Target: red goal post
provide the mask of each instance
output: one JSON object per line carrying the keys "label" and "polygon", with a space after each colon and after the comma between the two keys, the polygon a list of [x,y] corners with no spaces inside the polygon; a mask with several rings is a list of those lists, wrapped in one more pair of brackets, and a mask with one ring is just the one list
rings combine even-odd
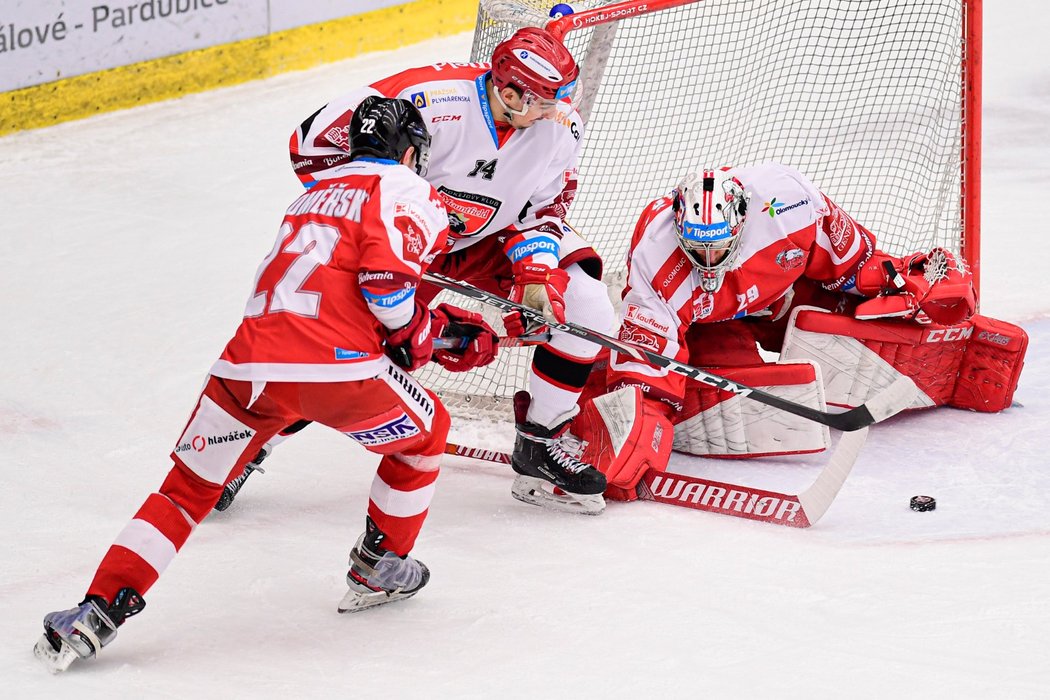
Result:
{"label": "red goal post", "polygon": [[[601,252],[613,285],[623,264],[635,220],[647,202],[671,190],[689,168],[700,165],[747,165],[773,160],[791,165],[813,179],[828,195],[876,234],[881,248],[896,255],[941,245],[963,255],[980,281],[981,0],[630,0],[614,3],[586,0],[571,3],[575,13],[551,20],[551,0],[481,0],[470,60],[487,61],[496,44],[522,25],[543,26],[562,37],[582,68],[575,102],[586,124],[577,195],[568,221]],[[461,374],[444,383],[471,397],[509,396],[526,381],[529,354],[517,349],[465,381]],[[425,379],[445,394],[449,391],[436,376]]]}

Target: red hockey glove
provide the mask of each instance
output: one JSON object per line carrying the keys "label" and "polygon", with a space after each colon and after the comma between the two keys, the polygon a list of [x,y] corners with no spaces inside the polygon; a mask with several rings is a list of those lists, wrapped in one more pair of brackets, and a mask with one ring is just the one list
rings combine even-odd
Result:
{"label": "red hockey glove", "polygon": [[460,372],[487,365],[495,359],[498,347],[498,336],[484,320],[480,314],[446,304],[441,304],[433,310],[433,321],[432,326],[434,337],[461,338],[468,340],[466,347],[459,349],[441,349],[433,351],[433,358],[445,369],[451,372]]}
{"label": "red hockey glove", "polygon": [[417,298],[415,302],[414,314],[411,321],[403,327],[396,330],[387,329],[386,353],[396,365],[408,371],[413,371],[430,361],[433,351],[432,317],[427,305]]}
{"label": "red hockey glove", "polygon": [[[565,319],[565,306],[564,295],[568,285],[569,277],[565,270],[527,263],[520,263],[513,266],[514,283],[510,295],[510,300],[540,311],[548,320],[563,323]],[[538,331],[539,326],[527,323],[519,312],[510,312],[503,319],[508,335],[515,337]]]}
{"label": "red hockey glove", "polygon": [[927,253],[916,253],[900,259],[878,252],[858,270],[856,288],[859,293],[873,298],[857,306],[855,317],[862,320],[897,317],[947,325],[962,323],[976,311],[976,296],[972,283],[972,274],[951,252],[941,248],[936,248]]}

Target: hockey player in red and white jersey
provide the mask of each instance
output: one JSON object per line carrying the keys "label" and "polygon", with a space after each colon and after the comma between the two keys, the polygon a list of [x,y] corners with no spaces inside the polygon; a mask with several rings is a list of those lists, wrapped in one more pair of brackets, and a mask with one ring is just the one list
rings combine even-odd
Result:
{"label": "hockey player in red and white jersey", "polygon": [[[448,209],[451,227],[447,246],[430,269],[544,311],[550,320],[577,322],[607,333],[615,328],[615,313],[601,278],[601,259],[563,220],[575,194],[583,121],[570,102],[579,69],[568,50],[548,32],[528,26],[495,47],[491,63],[443,63],[407,70],[335,99],[307,118],[290,138],[293,169],[307,187],[332,175],[347,158],[346,128],[359,101],[372,94],[409,99],[421,110],[433,135],[428,179]],[[515,397],[517,432],[513,463],[517,475],[511,493],[521,501],[555,509],[596,514],[603,509],[604,476],[576,458],[562,441],[599,348],[594,344],[555,330],[550,343],[536,348],[531,371],[530,393]],[[504,319],[509,335],[525,332],[520,318]],[[424,283],[419,295],[430,301],[440,290]],[[230,483],[233,493],[244,480]]]}
{"label": "hockey player in red and white jersey", "polygon": [[[641,216],[632,238],[620,338],[796,401],[824,408],[824,382],[839,383],[849,375],[855,405],[903,372],[925,388],[909,347],[898,353],[887,345],[872,352],[885,358],[886,376],[859,389],[872,370],[857,368],[857,338],[873,337],[898,349],[915,327],[955,330],[948,334],[966,341],[975,322],[995,329],[1018,341],[1006,362],[1010,396],[1023,358],[1022,330],[974,315],[976,300],[969,271],[944,249],[896,258],[878,251],[874,235],[793,168],[771,163],[753,167],[698,170],[688,174],[672,193],[651,203]],[[614,352],[603,383],[611,392],[595,399],[573,429],[590,443],[587,455],[606,473],[610,486],[607,497],[634,499],[636,485],[647,467],[664,469],[672,448],[709,456],[746,457],[819,451],[828,445],[827,429],[801,418],[757,408],[749,402]],[[972,402],[972,382],[965,381],[955,405],[978,410],[999,410],[1003,395]],[[958,366],[961,350],[943,343],[922,357],[929,363],[938,355],[949,360],[937,366],[944,372]],[[809,313],[805,342],[790,343],[799,313]],[[758,348],[781,353],[791,363],[765,364]],[[614,426],[609,415],[631,416]],[[814,354],[811,348],[829,344],[830,350]]]}
{"label": "hockey player in red and white jersey", "polygon": [[432,358],[435,337],[454,324],[453,336],[473,335],[480,340],[455,360],[483,364],[494,357],[495,335],[477,315],[444,304],[431,311],[415,295],[421,274],[447,237],[447,213],[432,187],[416,174],[425,171],[430,139],[419,111],[408,101],[372,97],[362,103],[351,126],[351,159],[333,177],[296,199],[287,211],[274,246],[259,267],[242,322],[217,361],[171,457],[175,464],[158,491],[151,494],[106,553],[79,607],[47,615],[35,653],[53,671],[65,670],[74,660],[93,657],[115,638],[119,625],[144,607],[143,597],[215,504],[230,474],[282,428],[299,419],[314,420],[342,432],[368,450],[382,455],[371,489],[364,532],[351,550],[346,592],[338,611],[351,612],[415,595],[429,580],[429,569],[409,555],[428,511],[449,427],[449,415],[438,398],[407,374]]}

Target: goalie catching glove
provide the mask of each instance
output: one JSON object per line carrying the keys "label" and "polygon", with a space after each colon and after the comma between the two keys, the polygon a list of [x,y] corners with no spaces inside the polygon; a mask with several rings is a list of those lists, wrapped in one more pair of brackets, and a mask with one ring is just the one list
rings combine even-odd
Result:
{"label": "goalie catching glove", "polygon": [[927,253],[916,253],[899,259],[877,251],[857,272],[856,291],[871,298],[857,306],[854,317],[863,320],[886,318],[901,318],[945,325],[953,325],[967,320],[976,310],[976,296],[972,283],[972,275],[965,265],[946,249],[936,248]]}
{"label": "goalie catching glove", "polygon": [[453,349],[441,349],[433,351],[433,359],[449,372],[461,372],[487,365],[495,359],[498,348],[498,336],[484,320],[480,314],[446,304],[440,304],[433,311],[432,329],[435,337],[454,338],[464,339],[466,343],[463,348]]}
{"label": "goalie catching glove", "polygon": [[[509,296],[510,300],[541,312],[548,321],[565,323],[565,304],[564,295],[568,285],[569,275],[565,270],[525,262],[513,265],[514,283]],[[529,322],[517,311],[506,314],[503,319],[508,336],[517,337],[538,331],[539,327]]]}

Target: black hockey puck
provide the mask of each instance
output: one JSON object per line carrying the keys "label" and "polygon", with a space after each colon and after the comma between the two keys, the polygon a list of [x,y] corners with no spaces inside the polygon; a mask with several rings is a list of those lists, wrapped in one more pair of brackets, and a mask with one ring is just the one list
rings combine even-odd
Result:
{"label": "black hockey puck", "polygon": [[933,497],[918,495],[911,498],[910,503],[910,508],[915,511],[920,512],[933,511],[936,507],[936,501]]}

